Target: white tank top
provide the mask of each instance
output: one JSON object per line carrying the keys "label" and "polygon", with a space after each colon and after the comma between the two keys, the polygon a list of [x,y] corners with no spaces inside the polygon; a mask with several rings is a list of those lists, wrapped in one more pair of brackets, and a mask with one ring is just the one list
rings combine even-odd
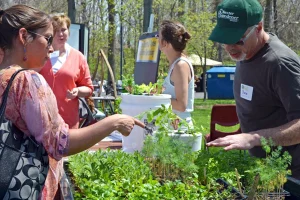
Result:
{"label": "white tank top", "polygon": [[171,81],[171,75],[174,68],[175,64],[181,60],[182,60],[188,63],[189,66],[191,71],[191,79],[188,85],[188,100],[186,110],[183,112],[178,111],[173,109],[173,112],[180,117],[180,118],[185,119],[189,122],[191,119],[191,114],[190,114],[194,109],[194,74],[193,67],[189,60],[188,59],[183,57],[179,57],[179,58],[175,60],[172,64],[170,68],[167,76],[164,81],[164,85],[165,89],[164,94],[170,94],[173,99],[176,99],[175,88]]}

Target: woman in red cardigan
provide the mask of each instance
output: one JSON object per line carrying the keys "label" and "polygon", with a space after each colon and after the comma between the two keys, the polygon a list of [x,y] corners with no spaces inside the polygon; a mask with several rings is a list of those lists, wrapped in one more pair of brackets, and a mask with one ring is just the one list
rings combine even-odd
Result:
{"label": "woman in red cardigan", "polygon": [[64,15],[61,15],[52,17],[53,22],[52,23],[54,30],[54,38],[52,44],[54,51],[50,56],[51,57],[40,72],[44,77],[53,91],[57,99],[58,106],[60,115],[61,115],[70,128],[79,128],[79,113],[78,109],[79,105],[78,97],[87,97],[91,95],[93,91],[93,87],[88,64],[83,54],[66,43],[69,37],[70,19]]}

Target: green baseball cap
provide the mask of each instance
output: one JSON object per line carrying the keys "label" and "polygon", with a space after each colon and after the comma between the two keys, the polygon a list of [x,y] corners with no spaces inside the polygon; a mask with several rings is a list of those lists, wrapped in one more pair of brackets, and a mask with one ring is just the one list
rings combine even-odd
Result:
{"label": "green baseball cap", "polygon": [[248,28],[259,23],[262,19],[263,12],[263,8],[257,0],[225,0],[219,4],[217,10],[217,24],[210,36],[209,39],[210,40],[224,44],[234,44],[241,39]]}

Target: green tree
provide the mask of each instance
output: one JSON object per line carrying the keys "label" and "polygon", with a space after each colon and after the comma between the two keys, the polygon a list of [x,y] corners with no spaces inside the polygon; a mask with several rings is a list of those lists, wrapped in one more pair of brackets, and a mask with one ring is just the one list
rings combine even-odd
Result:
{"label": "green tree", "polygon": [[[192,37],[191,41],[188,44],[188,52],[191,54],[195,54],[199,56],[201,59],[201,57],[205,58],[205,59],[201,60],[202,61],[201,66],[204,74],[203,79],[204,99],[206,99],[206,78],[205,73],[206,75],[206,58],[212,58],[218,57],[217,56],[217,49],[213,42],[209,40],[208,39],[209,36],[211,32],[215,25],[212,21],[215,16],[215,15],[207,11],[198,11],[198,13],[189,12],[185,17],[186,24],[187,30],[191,33]],[[203,10],[208,10],[204,8]]]}

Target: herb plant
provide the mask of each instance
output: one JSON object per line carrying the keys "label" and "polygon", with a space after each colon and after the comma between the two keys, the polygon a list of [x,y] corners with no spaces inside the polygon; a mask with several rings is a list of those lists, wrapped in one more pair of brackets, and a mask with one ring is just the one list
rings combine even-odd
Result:
{"label": "herb plant", "polygon": [[126,75],[128,76],[123,76],[122,84],[126,91],[130,94],[137,95],[141,95],[144,93],[146,93],[148,95],[153,95],[162,94],[163,90],[164,92],[163,81],[164,83],[163,79],[158,79],[156,83],[154,83],[154,84],[150,82],[148,85],[144,84],[139,85],[135,84],[133,75]]}

